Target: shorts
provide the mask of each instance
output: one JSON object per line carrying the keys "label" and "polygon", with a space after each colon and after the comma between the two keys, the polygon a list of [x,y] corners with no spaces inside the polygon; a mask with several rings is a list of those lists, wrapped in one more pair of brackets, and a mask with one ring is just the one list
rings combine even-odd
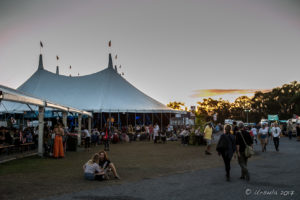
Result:
{"label": "shorts", "polygon": [[206,139],[207,146],[211,145],[212,142],[211,139]]}
{"label": "shorts", "polygon": [[267,137],[267,135],[261,135],[261,139],[266,139]]}

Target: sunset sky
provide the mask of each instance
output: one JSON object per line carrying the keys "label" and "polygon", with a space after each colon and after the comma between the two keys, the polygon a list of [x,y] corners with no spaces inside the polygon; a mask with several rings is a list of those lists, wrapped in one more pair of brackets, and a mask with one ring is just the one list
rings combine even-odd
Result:
{"label": "sunset sky", "polygon": [[[55,0],[48,1],[41,0],[0,0],[0,84],[15,88],[19,86],[33,74],[38,66],[39,45],[40,39],[44,44],[42,51],[44,58],[44,65],[47,70],[54,72],[58,63],[61,74],[74,76],[94,73],[107,67],[109,50],[107,41],[112,40],[112,53],[118,55],[118,59],[113,61],[118,65],[122,65],[121,71],[127,80],[145,93],[161,102],[166,104],[171,101],[183,101],[189,106],[206,97],[232,99],[240,95],[250,95],[257,90],[267,90],[295,80],[299,81],[300,71],[300,4],[295,0],[188,0],[181,1],[175,0]],[[56,62],[56,55],[60,55],[60,61]]]}

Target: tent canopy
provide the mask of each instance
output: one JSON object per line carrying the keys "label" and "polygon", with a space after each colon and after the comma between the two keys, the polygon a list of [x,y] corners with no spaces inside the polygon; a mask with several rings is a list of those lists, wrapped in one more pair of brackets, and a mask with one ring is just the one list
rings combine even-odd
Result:
{"label": "tent canopy", "polygon": [[13,89],[2,85],[0,85],[0,101],[2,104],[2,101],[9,102],[15,102],[19,104],[28,104],[37,106],[42,107],[48,107],[54,109],[68,112],[72,112],[90,116],[91,117],[92,117],[92,113],[81,110],[75,108],[69,107],[55,103],[45,100],[40,99],[27,94]]}
{"label": "tent canopy", "polygon": [[[111,54],[109,54],[109,63],[107,68],[103,70],[90,75],[74,77],[59,75],[57,69],[57,73],[53,73],[44,69],[42,58],[40,54],[39,62],[39,66],[36,72],[24,83],[18,88],[19,91],[27,93],[37,97],[59,103],[59,104],[71,106],[83,110],[97,112],[124,112],[147,113],[182,113],[182,111],[174,110],[169,108],[163,104],[148,96],[136,88],[121,76],[113,66]],[[26,108],[24,106],[16,105],[6,105],[7,110],[21,110]]]}

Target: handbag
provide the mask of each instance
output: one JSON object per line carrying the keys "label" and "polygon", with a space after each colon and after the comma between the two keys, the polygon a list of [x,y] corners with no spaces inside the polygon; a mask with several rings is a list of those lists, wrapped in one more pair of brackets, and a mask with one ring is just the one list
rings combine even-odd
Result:
{"label": "handbag", "polygon": [[245,155],[248,159],[249,158],[253,155],[255,154],[253,148],[250,146],[246,144],[248,143],[246,143],[244,138],[241,132],[240,133],[240,134],[244,142],[246,147],[245,148]]}

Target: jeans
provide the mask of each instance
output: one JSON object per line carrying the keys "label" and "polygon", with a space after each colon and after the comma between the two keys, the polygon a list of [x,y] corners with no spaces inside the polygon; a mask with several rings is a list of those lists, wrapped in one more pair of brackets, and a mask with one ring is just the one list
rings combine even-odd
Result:
{"label": "jeans", "polygon": [[289,140],[290,139],[292,139],[292,131],[288,131]]}
{"label": "jeans", "polygon": [[90,137],[86,137],[85,140],[85,148],[90,148],[91,137],[90,139]]}
{"label": "jeans", "polygon": [[88,180],[94,180],[95,178],[94,174],[92,173],[84,173],[84,178]]}
{"label": "jeans", "polygon": [[105,151],[109,151],[109,140],[107,139],[108,140],[104,140],[104,149]]}
{"label": "jeans", "polygon": [[240,152],[240,157],[238,157],[238,162],[241,168],[241,177],[245,178],[249,177],[249,173],[247,167],[247,163],[248,159],[245,155],[245,152]]}
{"label": "jeans", "polygon": [[222,157],[225,165],[226,177],[229,177],[230,175],[230,168],[231,170],[230,164],[231,158],[229,158],[229,157],[224,154],[226,153],[222,153]]}
{"label": "jeans", "polygon": [[275,148],[278,152],[279,142],[279,137],[274,137],[273,139],[275,147]]}

